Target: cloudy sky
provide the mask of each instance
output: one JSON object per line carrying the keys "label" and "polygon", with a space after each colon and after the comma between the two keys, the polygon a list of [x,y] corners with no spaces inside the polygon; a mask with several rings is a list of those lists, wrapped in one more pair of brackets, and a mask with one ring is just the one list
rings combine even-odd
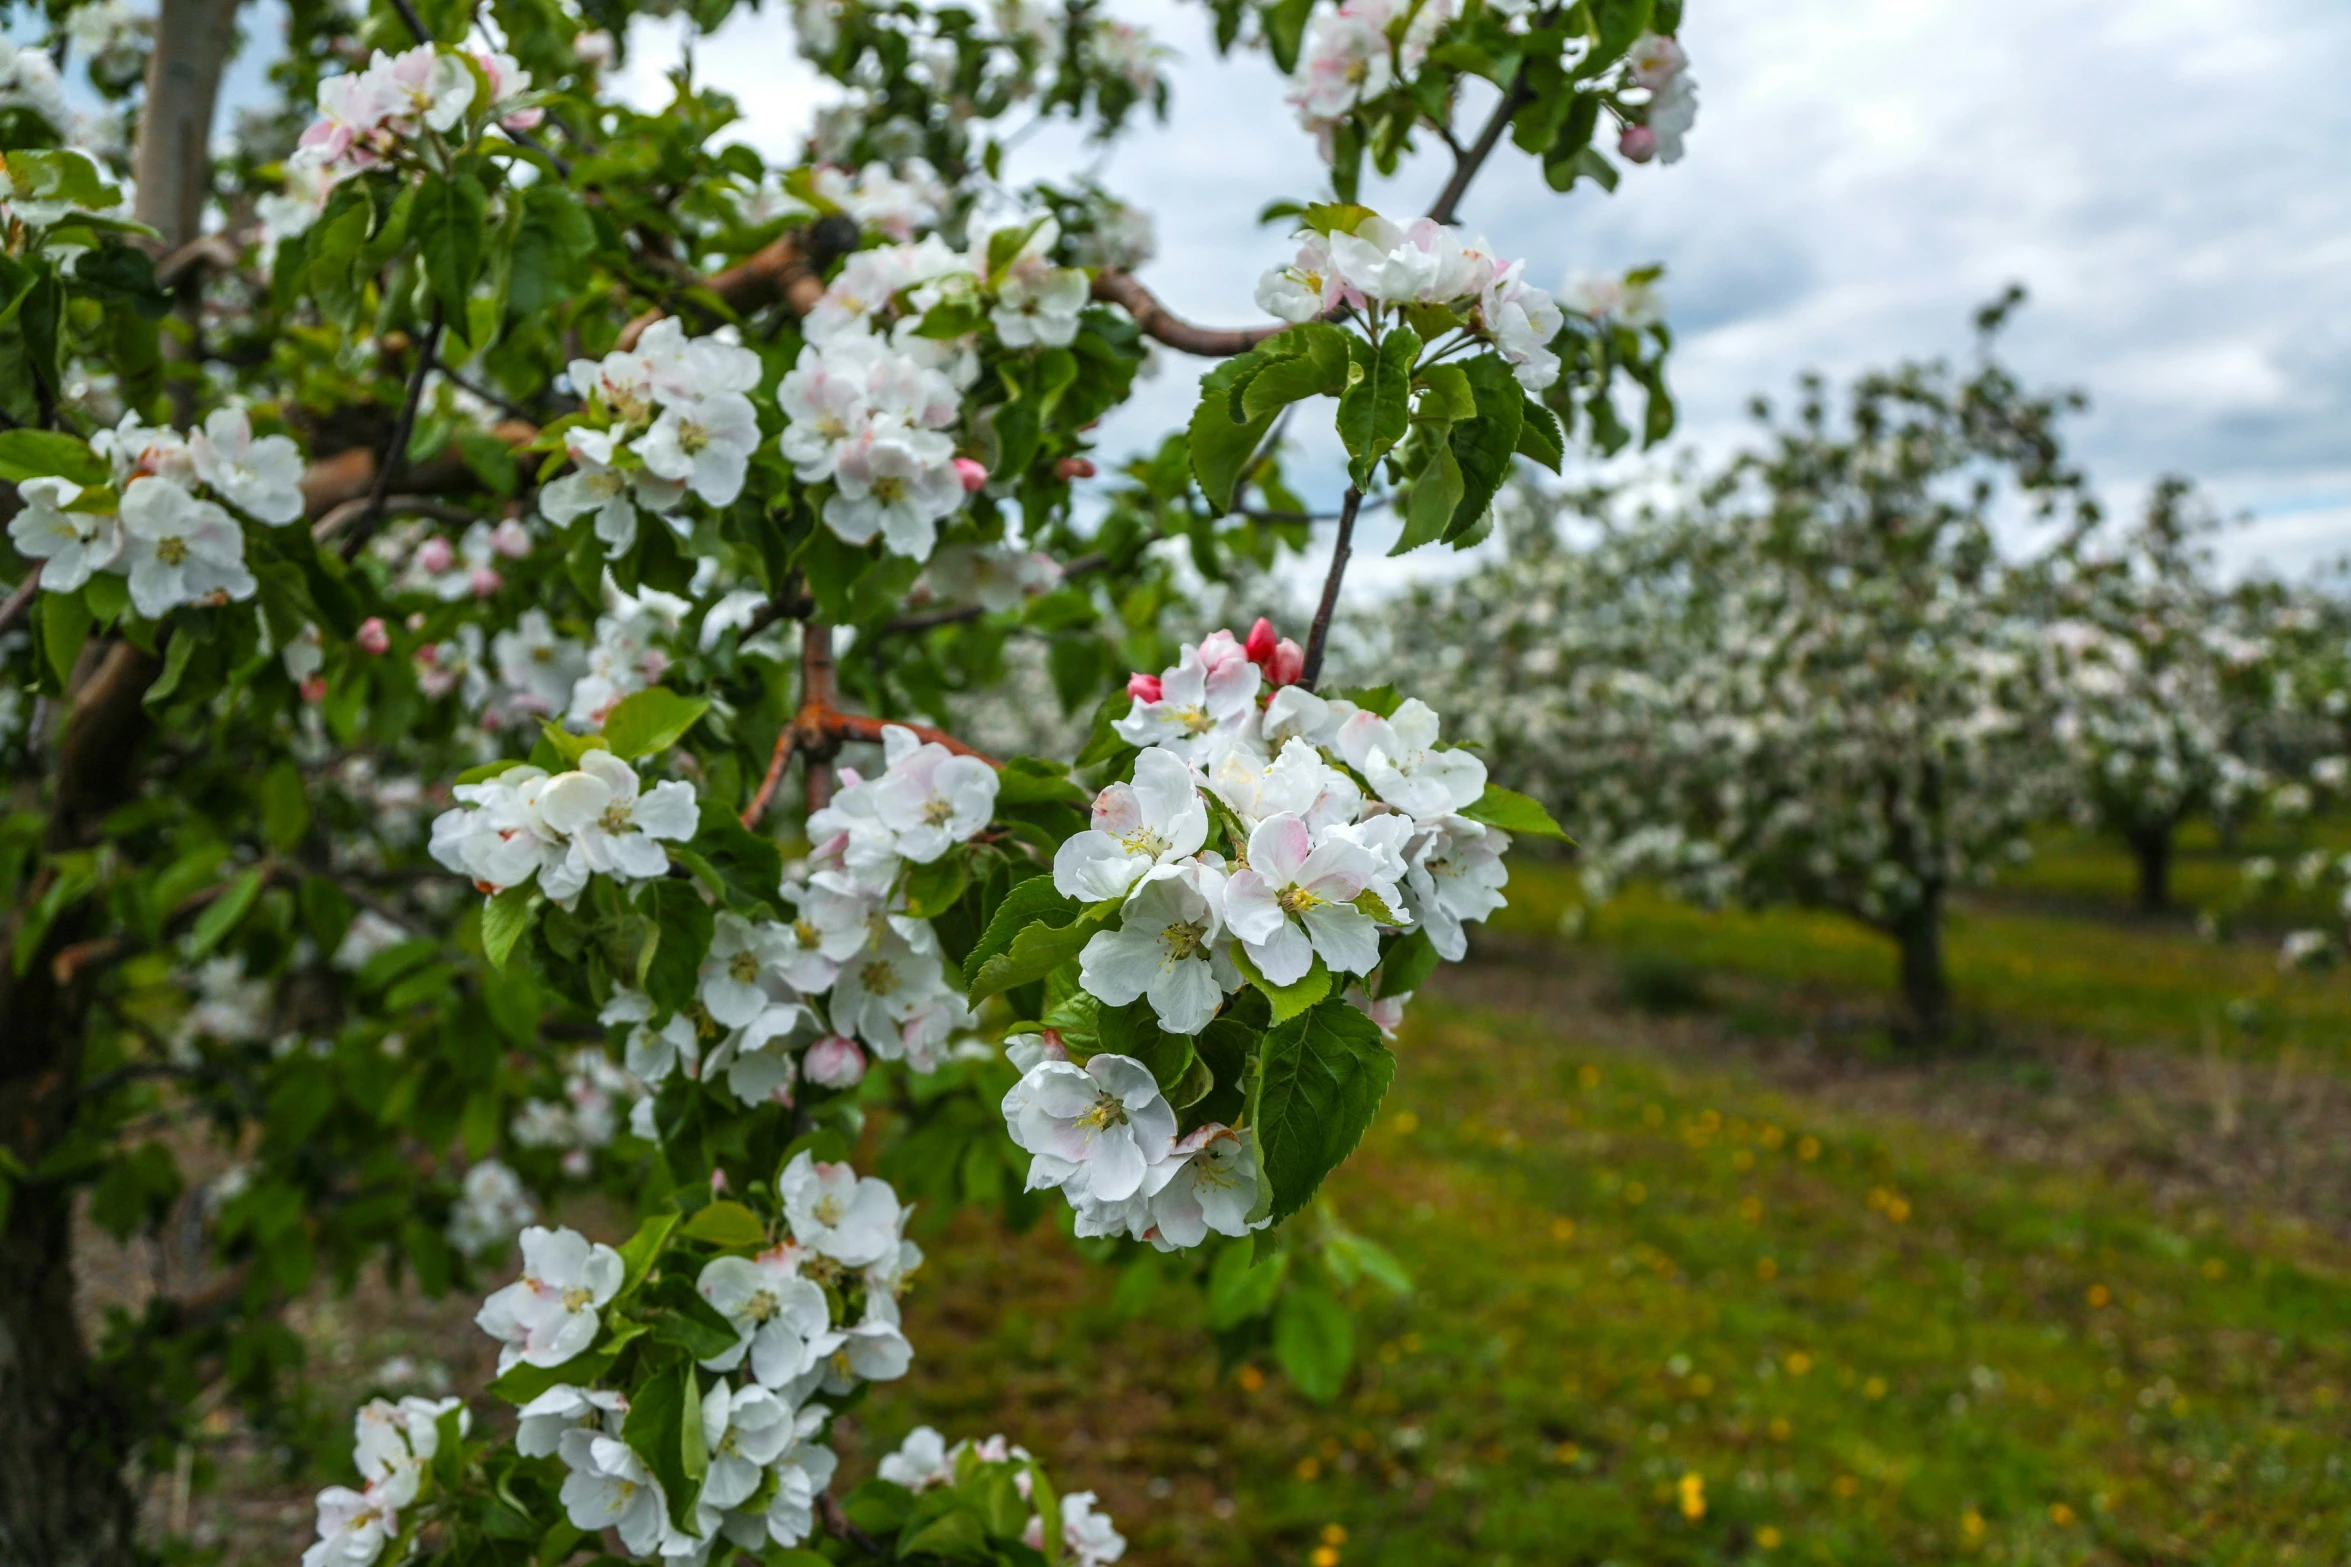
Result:
{"label": "cloudy sky", "polygon": [[[2336,0],[1791,0],[1767,7],[1691,0],[1682,36],[1701,84],[1701,116],[1682,164],[1633,171],[1617,194],[1554,195],[1528,160],[1506,149],[1467,201],[1462,217],[1545,278],[1661,260],[1679,346],[1671,374],[1685,411],[1682,438],[1719,452],[1743,438],[1745,400],[1814,365],[1836,373],[1910,354],[1965,351],[1967,311],[2013,278],[2033,292],[2008,351],[2031,375],[2085,386],[2094,404],[2076,431],[2078,451],[2121,505],[2163,471],[2190,472],[2253,522],[2231,538],[2232,559],[2289,572],[2351,546],[2351,101],[2351,8]],[[1321,171],[1263,57],[1216,58],[1197,5],[1124,6],[1178,51],[1171,120],[1129,136],[1105,156],[1051,133],[1025,143],[1022,174],[1098,164],[1106,183],[1158,211],[1161,254],[1143,275],[1170,303],[1203,322],[1250,321],[1253,277],[1284,250],[1252,217],[1267,200],[1316,192]],[[743,15],[699,51],[699,69],[746,105],[745,138],[780,155],[796,142],[818,97],[774,12]],[[1184,416],[1199,367],[1174,357],[1110,435],[1139,447]],[[632,89],[658,99],[675,40],[652,29],[635,38]],[[1373,199],[1393,212],[1422,207],[1443,173],[1443,156]]]}

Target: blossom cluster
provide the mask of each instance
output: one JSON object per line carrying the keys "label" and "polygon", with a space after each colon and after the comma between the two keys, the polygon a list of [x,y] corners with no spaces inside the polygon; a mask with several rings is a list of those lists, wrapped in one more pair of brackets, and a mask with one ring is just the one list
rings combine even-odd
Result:
{"label": "blossom cluster", "polygon": [[1390,0],[1347,0],[1335,6],[1324,0],[1310,14],[1287,97],[1303,127],[1316,135],[1325,161],[1331,159],[1336,130],[1351,114],[1386,95],[1419,71],[1439,30],[1455,16],[1452,0],[1424,0],[1418,5]]}
{"label": "blossom cluster", "polygon": [[368,1567],[401,1532],[400,1512],[417,1500],[430,1463],[439,1454],[444,1420],[454,1415],[455,1433],[461,1437],[470,1429],[470,1415],[458,1397],[431,1400],[407,1396],[395,1402],[380,1398],[363,1405],[354,1418],[354,1463],[364,1484],[358,1489],[338,1485],[325,1488],[316,1499],[318,1539],[303,1552],[303,1567]]}
{"label": "blossom cluster", "polygon": [[[1055,890],[1085,905],[1117,904],[1116,926],[1092,934],[1079,953],[1080,988],[1108,1007],[1145,1000],[1164,1031],[1196,1035],[1248,981],[1282,989],[1307,981],[1319,966],[1338,984],[1366,978],[1382,963],[1381,933],[1419,930],[1444,959],[1465,955],[1465,926],[1501,907],[1508,834],[1460,814],[1485,792],[1485,766],[1472,753],[1439,746],[1439,716],[1415,699],[1384,713],[1298,685],[1302,654],[1261,619],[1244,641],[1223,630],[1183,648],[1176,666],[1130,679],[1131,708],[1113,727],[1139,750],[1130,778],[1107,785],[1092,802],[1091,825],[1058,846],[1053,872]],[[1031,1187],[1060,1187],[1079,1211],[1081,1233],[1126,1233],[1165,1247],[1197,1245],[1206,1231],[1246,1234],[1259,1183],[1248,1136],[1212,1123],[1184,1136],[1149,1070],[1127,1056],[1097,1055],[1080,1065],[1050,1036],[1024,1046],[1036,1053],[1002,1108],[1015,1141],[1032,1154]],[[1373,1000],[1359,985],[1352,995],[1386,1029],[1400,1018],[1402,995]],[[1224,833],[1233,857],[1208,847],[1213,828]]]}
{"label": "blossom cluster", "polygon": [[666,317],[650,325],[632,349],[615,349],[600,360],[574,359],[565,375],[573,391],[588,401],[583,417],[563,429],[564,448],[574,468],[540,491],[540,511],[559,526],[592,515],[594,533],[616,558],[634,548],[641,510],[662,519],[682,535],[684,525],[673,516],[689,492],[713,506],[731,505],[743,489],[750,457],[760,440],[756,411],[748,395],[761,378],[760,359],[727,326],[703,337],[688,337],[675,318]]}
{"label": "blossom cluster", "polygon": [[[1050,217],[978,227],[966,254],[935,237],[863,250],[851,256],[802,324],[807,346],[776,392],[786,423],[778,447],[803,484],[830,484],[821,515],[837,536],[859,545],[880,538],[886,550],[920,561],[932,554],[939,525],[990,477],[980,461],[960,453],[952,432],[962,421],[962,398],[979,377],[977,324],[984,321],[1002,348],[1063,347],[1074,341],[1091,288],[1084,270],[1052,264],[1059,227]],[[969,319],[972,329],[933,336],[928,323],[942,306]]]}
{"label": "blossom cluster", "polygon": [[1648,94],[1639,119],[1627,124],[1619,137],[1619,152],[1631,162],[1675,164],[1683,156],[1685,139],[1694,124],[1697,110],[1696,82],[1689,72],[1687,54],[1671,35],[1646,34],[1628,51],[1626,75],[1630,83]]}
{"label": "blossom cluster", "polygon": [[505,1162],[487,1158],[469,1167],[461,1183],[459,1200],[453,1206],[445,1234],[454,1249],[469,1256],[482,1256],[504,1249],[523,1228],[536,1220],[537,1209],[520,1178]]}
{"label": "blossom cluster", "polygon": [[546,898],[569,909],[595,873],[626,883],[663,876],[671,863],[662,842],[690,839],[699,821],[693,786],[672,780],[646,788],[634,767],[600,746],[581,753],[576,767],[554,774],[535,766],[517,765],[481,782],[457,785],[454,793],[460,804],[434,819],[429,847],[434,859],[490,895],[534,881]]}
{"label": "blossom cluster", "polygon": [[[966,1464],[1016,1464],[1024,1466],[1013,1473],[1013,1483],[1024,1501],[1032,1496],[1032,1483],[1025,1467],[1033,1456],[1024,1448],[997,1434],[979,1442],[967,1438],[950,1446],[934,1427],[917,1425],[895,1451],[883,1457],[877,1469],[878,1478],[917,1493],[955,1483]],[[1104,1567],[1123,1558],[1126,1543],[1107,1514],[1096,1510],[1096,1494],[1088,1490],[1059,1497],[1065,1559],[1077,1567]],[[1032,1514],[1023,1537],[1032,1550],[1044,1551],[1043,1516]]]}
{"label": "blossom cluster", "polygon": [[346,177],[395,161],[404,150],[428,135],[447,137],[460,130],[477,101],[488,104],[490,115],[511,130],[525,131],[539,124],[544,111],[524,104],[531,78],[510,55],[494,50],[455,51],[424,43],[394,56],[378,49],[367,66],[320,82],[316,118],[302,131],[296,151],[284,164],[285,191],[262,198],[257,209],[267,232],[276,239],[299,232],[318,216],[331,189]]}
{"label": "blossom cluster", "polygon": [[1526,281],[1524,260],[1502,263],[1483,238],[1465,239],[1458,228],[1423,218],[1404,228],[1374,214],[1362,219],[1353,231],[1305,231],[1294,261],[1263,273],[1256,290],[1256,302],[1269,313],[1292,323],[1310,322],[1343,305],[1360,312],[1374,306],[1434,305],[1454,308],[1466,322],[1464,330],[1491,341],[1526,390],[1541,391],[1557,380],[1561,364],[1550,346],[1565,320],[1548,292]]}
{"label": "blossom cluster", "polygon": [[[657,1086],[675,1073],[725,1086],[741,1104],[790,1103],[800,1080],[828,1090],[855,1086],[875,1056],[929,1073],[947,1059],[954,1035],[972,1021],[928,922],[905,912],[898,873],[908,863],[929,863],[987,826],[999,787],[992,767],[893,725],[884,728],[885,772],[870,781],[847,768],[833,803],[810,816],[814,854],[780,892],[795,916],[786,922],[719,912],[692,1004],[655,1026],[656,1007],[641,993],[620,990],[601,1014],[606,1025],[628,1027],[624,1060],[635,1078]],[[641,1100],[633,1113],[639,1135],[651,1136],[651,1100]]]}
{"label": "blossom cluster", "polygon": [[62,476],[28,477],[17,486],[25,505],[9,523],[9,539],[21,555],[41,561],[41,586],[58,594],[77,591],[101,571],[124,576],[133,608],[152,620],[185,603],[221,604],[254,597],[258,583],[245,562],[244,533],[230,506],[271,527],[288,523],[303,515],[302,458],[286,436],[255,436],[244,410],[223,407],[192,433],[143,425],[134,414],[92,438],[91,448],[112,467],[111,484],[86,485]]}
{"label": "blossom cluster", "polygon": [[[699,1564],[722,1542],[749,1551],[798,1545],[815,1530],[817,1499],[831,1481],[837,1458],[820,1439],[833,1407],[867,1382],[896,1379],[911,1365],[912,1350],[901,1331],[897,1296],[922,1257],[902,1233],[906,1214],[888,1184],[802,1152],[781,1171],[776,1190],[791,1238],[751,1255],[725,1254],[701,1266],[695,1290],[738,1333],[735,1345],[698,1363],[713,1378],[698,1394],[708,1468],[694,1502],[692,1534],[677,1529],[661,1482],[624,1438],[630,1403],[622,1390],[559,1383],[522,1406],[515,1444],[524,1457],[558,1457],[567,1470],[560,1499],[575,1528],[613,1531],[630,1556]],[[501,1346],[500,1365],[559,1368],[593,1346],[625,1277],[619,1254],[576,1233],[533,1228],[523,1232],[523,1276],[489,1297],[476,1320]]]}

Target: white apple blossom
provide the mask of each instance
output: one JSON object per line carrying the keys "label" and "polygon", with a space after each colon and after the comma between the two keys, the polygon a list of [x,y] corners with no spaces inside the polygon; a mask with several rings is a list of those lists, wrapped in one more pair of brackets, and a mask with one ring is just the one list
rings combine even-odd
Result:
{"label": "white apple blossom", "polygon": [[566,1433],[589,1422],[601,1422],[607,1434],[617,1434],[619,1419],[627,1410],[627,1399],[613,1390],[556,1385],[524,1404],[517,1413],[516,1447],[525,1457],[553,1457]]}
{"label": "white apple blossom", "polygon": [[592,1534],[612,1528],[627,1551],[638,1557],[654,1556],[668,1530],[665,1499],[659,1483],[632,1449],[619,1439],[583,1427],[570,1430],[561,1437],[558,1452],[569,1471],[558,1493],[572,1526]]}
{"label": "white apple blossom", "polygon": [[681,782],[663,782],[646,792],[633,766],[604,749],[591,749],[582,755],[577,768],[548,778],[537,794],[537,813],[548,829],[568,841],[569,853],[558,867],[541,873],[540,884],[558,902],[577,895],[591,873],[602,873],[626,882],[665,875],[671,862],[661,843],[692,838],[699,820],[692,785]]}
{"label": "white apple blossom", "polygon": [[869,543],[878,533],[889,552],[919,560],[928,558],[935,541],[938,522],[962,507],[966,493],[954,465],[954,444],[946,435],[885,420],[875,422],[840,448],[834,466],[835,493],[825,501],[824,523],[848,543]]}
{"label": "white apple blossom", "polygon": [[461,1183],[461,1197],[452,1209],[446,1233],[453,1248],[475,1257],[502,1250],[522,1228],[536,1219],[536,1208],[514,1170],[497,1159],[485,1159],[469,1167]]}
{"label": "white apple blossom", "polygon": [[1212,961],[1211,945],[1223,932],[1224,872],[1203,862],[1179,875],[1146,879],[1122,907],[1119,928],[1095,933],[1080,952],[1080,982],[1085,991],[1111,1006],[1121,1006],[1147,996],[1163,1030],[1194,1035],[1216,1015],[1225,988]]}
{"label": "white apple blossom", "polygon": [[696,1283],[699,1294],[735,1325],[740,1338],[735,1347],[702,1363],[707,1370],[732,1371],[749,1357],[751,1373],[763,1387],[785,1388],[838,1347],[825,1295],[818,1285],[798,1272],[799,1247],[777,1246],[752,1258],[721,1256],[705,1266]]}
{"label": "white apple blossom", "polygon": [[623,1280],[623,1265],[617,1251],[568,1229],[552,1230],[533,1225],[522,1231],[523,1272],[515,1282],[492,1294],[476,1317],[477,1325],[502,1344],[499,1363],[502,1372],[519,1363],[553,1368],[590,1347],[600,1327],[598,1310],[616,1294]]}
{"label": "white apple blossom", "polygon": [[937,742],[923,742],[903,726],[889,725],[882,731],[888,770],[875,786],[874,803],[877,818],[895,834],[897,855],[918,864],[934,862],[954,844],[964,842],[985,827],[992,816],[999,786],[995,768],[977,757],[956,754]]}
{"label": "white apple blossom", "polygon": [[853,1391],[859,1381],[892,1381],[904,1375],[911,1365],[914,1351],[902,1332],[896,1300],[886,1294],[868,1295],[862,1321],[841,1330],[839,1344],[825,1362],[823,1385],[826,1391],[839,1396]]}
{"label": "white apple blossom", "polygon": [[789,937],[784,928],[771,922],[755,922],[723,910],[716,915],[712,940],[698,977],[698,998],[713,1020],[729,1028],[743,1028],[777,1002],[792,1000],[792,993],[784,983],[780,967],[790,956]]}
{"label": "white apple blossom", "polygon": [[1132,782],[1114,782],[1098,793],[1090,810],[1093,826],[1063,841],[1056,851],[1053,872],[1055,889],[1086,904],[1126,896],[1138,881],[1158,868],[1184,861],[1199,851],[1208,831],[1208,814],[1190,767],[1171,751],[1153,748],[1137,756]]}
{"label": "white apple blossom", "polygon": [[769,1465],[791,1445],[797,1436],[795,1411],[765,1386],[734,1387],[721,1380],[703,1395],[700,1423],[709,1465],[699,1501],[702,1506],[728,1510],[749,1499],[761,1486]]}
{"label": "white apple blossom", "polygon": [[1284,812],[1264,819],[1250,834],[1248,866],[1235,870],[1225,884],[1224,921],[1268,982],[1287,986],[1305,977],[1318,955],[1334,973],[1367,974],[1379,963],[1377,924],[1354,903],[1365,892],[1394,895],[1393,884],[1379,884],[1380,861],[1369,849],[1337,833],[1326,834],[1319,843],[1302,818]]}
{"label": "white apple blossom", "polygon": [[934,1014],[943,1004],[961,1009],[948,985],[934,935],[923,922],[895,914],[872,922],[868,943],[842,965],[831,994],[829,1015],[836,1030],[859,1037],[883,1059],[894,1060],[905,1054],[909,1027]]}
{"label": "white apple blossom", "polygon": [[778,1177],[777,1189],[796,1242],[807,1248],[850,1267],[864,1267],[897,1252],[904,1215],[889,1184],[875,1177],[859,1177],[849,1165],[816,1162],[805,1150],[793,1158]]}
{"label": "white apple blossom", "polygon": [[202,428],[189,437],[190,458],[197,477],[237,507],[273,527],[291,522],[303,515],[304,503],[300,482],[305,464],[293,440],[282,435],[255,438],[244,409],[226,407],[213,411]]}
{"label": "white apple blossom", "polygon": [[935,1428],[925,1425],[912,1430],[894,1452],[883,1457],[877,1468],[878,1478],[916,1491],[952,1483],[955,1471],[943,1437]]}
{"label": "white apple blossom", "polygon": [[42,561],[42,588],[52,592],[72,592],[82,587],[96,571],[113,566],[122,552],[123,534],[119,518],[112,511],[69,510],[83,491],[80,485],[59,477],[36,477],[21,481],[17,488],[24,505],[9,522],[9,539],[21,556]]}
{"label": "white apple blossom", "polygon": [[635,548],[640,509],[662,517],[680,505],[688,488],[682,480],[664,477],[649,466],[629,468],[614,465],[619,432],[575,425],[565,432],[565,448],[575,467],[539,491],[539,510],[552,522],[563,526],[583,515],[593,514],[593,533],[606,544],[608,555],[619,556]]}
{"label": "white apple blossom", "polygon": [[1454,815],[1425,824],[1417,831],[1407,852],[1407,871],[1404,888],[1405,905],[1443,959],[1459,962],[1466,954],[1465,924],[1479,922],[1506,904],[1501,891],[1509,875],[1502,859],[1511,841],[1505,832]]}
{"label": "white apple blossom", "polygon": [[1171,1150],[1168,1161],[1176,1166],[1148,1199],[1149,1226],[1141,1236],[1163,1251],[1199,1246],[1209,1231],[1236,1238],[1268,1224],[1270,1217],[1250,1218],[1259,1201],[1261,1177],[1253,1140],[1218,1123],[1208,1123],[1179,1139]]}
{"label": "white apple blossom", "polygon": [[1136,699],[1128,714],[1114,722],[1119,737],[1138,747],[1167,746],[1188,761],[1202,760],[1220,739],[1227,741],[1257,716],[1256,698],[1264,675],[1229,632],[1219,632],[1195,645],[1184,645],[1177,663],[1149,684],[1153,695]]}
{"label": "white apple blossom", "polygon": [[1080,1066],[1068,1061],[1043,1060],[1034,1065],[1004,1098],[1002,1109],[1012,1140],[1032,1155],[1028,1189],[1058,1187],[1073,1198],[1115,1203],[1129,1199],[1143,1187],[1148,1169],[1164,1160],[1175,1141],[1176,1119],[1150,1070],[1132,1057],[1099,1053]]}
{"label": "white apple blossom", "polygon": [[1016,274],[1002,284],[989,318],[1001,343],[1008,348],[1067,346],[1076,337],[1080,316],[1090,297],[1090,284],[1083,270],[1072,268],[1053,268],[1031,276]]}
{"label": "white apple blossom", "polygon": [[1400,704],[1391,718],[1365,711],[1351,717],[1337,735],[1336,748],[1383,800],[1421,821],[1456,814],[1479,799],[1486,784],[1486,764],[1472,753],[1456,749],[1437,749],[1441,719],[1425,703],[1414,697]]}
{"label": "white apple blossom", "polygon": [[120,507],[126,564],[132,602],[140,614],[154,620],[179,605],[199,602],[217,604],[253,597],[259,585],[244,561],[244,538],[233,517],[214,502],[197,499],[177,481],[159,476],[134,479],[123,492]]}
{"label": "white apple blossom", "polygon": [[729,506],[742,491],[750,455],[760,443],[757,416],[748,396],[728,390],[689,402],[674,402],[664,409],[650,430],[632,444],[649,471],[662,478],[683,484],[712,506]]}

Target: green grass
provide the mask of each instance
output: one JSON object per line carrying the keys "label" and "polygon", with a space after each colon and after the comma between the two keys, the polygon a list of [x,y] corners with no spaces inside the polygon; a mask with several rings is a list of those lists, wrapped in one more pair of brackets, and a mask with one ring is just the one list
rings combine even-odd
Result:
{"label": "green grass", "polygon": [[955,1432],[1000,1425],[1050,1447],[1072,1484],[1096,1484],[1136,1539],[1143,1563],[1309,1563],[1330,1525],[1347,1533],[1326,1563],[2256,1563],[2340,1561],[2351,1514],[2344,1389],[2351,1388],[2351,1285],[2338,1252],[2291,1225],[2255,1226],[2207,1213],[2156,1223],[2132,1191],[1999,1163],[1952,1138],[1848,1120],[1731,1072],[1699,1078],[1583,1047],[1554,1020],[1426,1008],[1398,1045],[1405,1067],[1379,1126],[1334,1186],[1349,1220],[1396,1251],[1420,1281],[1409,1300],[1366,1303],[1366,1364],[1337,1407],[1319,1411],[1250,1371],[1212,1376],[1191,1291],[1163,1292],[1136,1321],[1115,1310],[1112,1274],[1077,1263],[1054,1236],[1011,1239],[970,1224],[952,1233],[911,1316],[918,1374],[879,1395],[860,1419],[890,1439],[922,1417]]}
{"label": "green grass", "polygon": [[[2198,909],[2233,907],[2244,895],[2243,865],[2247,857],[2265,854],[2287,868],[2305,850],[2318,845],[2338,853],[2351,848],[2351,822],[2330,820],[2288,828],[2264,822],[2242,833],[2233,848],[2225,847],[2209,823],[2191,822],[2175,836],[2170,892],[2175,909],[2191,914]],[[2115,840],[2100,834],[2053,828],[2037,835],[2032,858],[1999,876],[1997,886],[2003,891],[2062,901],[2089,910],[2136,911],[2136,868]],[[2320,892],[2287,886],[2252,904],[2249,913],[2269,924],[2324,922],[2333,912],[2331,898]]]}
{"label": "green grass", "polygon": [[[1961,1007],[2001,1024],[2090,1035],[2121,1045],[2152,1043],[2199,1049],[2208,1037],[2226,1049],[2286,1045],[2330,1060],[2351,1057],[2351,979],[2341,974],[2281,973],[2268,941],[2206,942],[2184,928],[2096,919],[1987,901],[1954,911],[1947,933],[1947,957]],[[1782,984],[1875,999],[1890,1006],[1896,977],[1893,944],[1842,916],[1794,909],[1709,912],[1636,885],[1590,913],[1581,926],[1584,939]],[[1514,866],[1509,908],[1495,920],[1495,930],[1523,936],[1552,937],[1582,902],[1573,868],[1555,862]],[[2244,1003],[2255,1029],[2249,1038],[2231,1017],[2231,1003]]]}

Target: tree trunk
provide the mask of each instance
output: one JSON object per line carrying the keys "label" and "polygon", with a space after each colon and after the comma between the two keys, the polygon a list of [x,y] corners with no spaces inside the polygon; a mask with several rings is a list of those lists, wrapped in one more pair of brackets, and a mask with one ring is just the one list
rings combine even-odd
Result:
{"label": "tree trunk", "polygon": [[[129,1425],[123,1401],[93,1372],[75,1313],[74,1183],[0,1179],[8,1203],[0,1241],[0,1567],[128,1567],[135,1559],[136,1500],[127,1481]],[[230,51],[238,0],[162,0],[134,162],[137,218],[158,230],[165,252],[196,238],[209,188],[209,140],[219,81]],[[95,910],[85,904],[55,921],[21,973],[0,966],[0,1143],[24,1170],[36,1168],[71,1135],[82,1065],[86,981],[59,983],[52,961],[66,946],[97,934]],[[86,847],[104,813],[135,791],[131,753],[146,728],[141,698],[155,677],[158,661],[124,641],[107,648],[72,697],[55,752],[47,841],[51,851]],[[0,935],[11,949],[28,897],[0,920]]]}
{"label": "tree trunk", "polygon": [[1949,1037],[1952,1021],[1952,1004],[1943,946],[1943,914],[1940,898],[1935,896],[1892,929],[1899,948],[1899,978],[1908,1031],[1916,1043],[1937,1045]]}
{"label": "tree trunk", "polygon": [[2142,913],[2161,913],[2170,907],[2169,881],[2173,848],[2172,824],[2166,822],[2156,825],[2135,827],[2127,835],[2137,871],[2137,906]]}

